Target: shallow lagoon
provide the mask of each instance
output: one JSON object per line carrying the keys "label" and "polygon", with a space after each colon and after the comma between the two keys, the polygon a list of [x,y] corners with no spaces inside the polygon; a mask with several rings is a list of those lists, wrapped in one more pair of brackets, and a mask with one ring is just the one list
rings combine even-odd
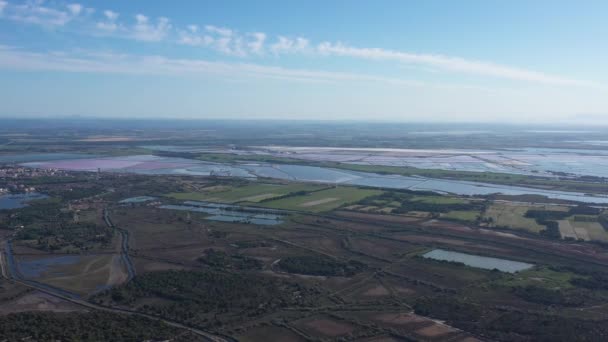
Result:
{"label": "shallow lagoon", "polygon": [[29,193],[0,195],[0,210],[5,209],[15,209],[22,208],[28,205],[29,201],[48,198],[48,196],[43,194],[34,192]]}
{"label": "shallow lagoon", "polygon": [[[440,193],[450,193],[460,195],[485,195],[499,193],[510,195],[521,195],[528,194],[545,196],[549,198],[569,200],[591,203],[608,203],[608,196],[593,196],[578,192],[568,192],[537,189],[514,186],[506,186],[474,182],[391,175],[378,174],[309,166],[297,165],[254,163],[230,164],[211,163],[179,158],[166,158],[148,155],[111,158],[104,158],[86,161],[87,167],[96,170],[98,166],[105,171],[137,173],[142,174],[193,175],[208,176],[213,174],[221,176],[248,178],[264,177],[307,182],[315,182],[335,184],[349,184],[373,187],[432,191]],[[57,162],[40,162],[23,164],[27,166],[47,168],[70,165],[66,160]],[[74,170],[85,170],[79,167]],[[121,167],[122,163],[129,166]]]}
{"label": "shallow lagoon", "polygon": [[232,222],[251,223],[259,225],[274,225],[282,223],[282,215],[273,213],[267,213],[268,210],[257,210],[257,208],[251,208],[226,205],[201,202],[187,202],[183,203],[192,205],[163,205],[158,208],[165,209],[199,212],[211,214],[204,219],[215,221]]}
{"label": "shallow lagoon", "polygon": [[449,251],[441,249],[436,249],[423,255],[423,257],[435,260],[455,262],[463,263],[468,266],[490,270],[496,269],[503,272],[512,273],[532,268],[535,265],[527,263],[497,258],[480,256],[471,254]]}
{"label": "shallow lagoon", "polygon": [[25,153],[27,154],[11,155],[0,155],[0,163],[23,163],[28,162],[61,160],[72,159],[82,159],[93,158],[97,157],[96,155],[76,153]]}

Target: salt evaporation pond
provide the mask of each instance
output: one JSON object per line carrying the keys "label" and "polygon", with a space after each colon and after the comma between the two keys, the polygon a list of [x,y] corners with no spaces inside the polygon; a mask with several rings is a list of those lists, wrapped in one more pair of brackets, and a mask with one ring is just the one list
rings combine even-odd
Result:
{"label": "salt evaporation pond", "polygon": [[213,163],[181,158],[169,158],[148,155],[115,157],[93,159],[24,163],[25,167],[56,168],[70,170],[91,171],[101,169],[105,171],[135,173],[139,174],[208,176],[213,175],[246,178],[252,178],[263,177],[308,182],[316,182],[334,184],[347,184],[383,188],[416,190],[461,195],[489,195],[498,193],[508,195],[541,195],[549,198],[591,203],[608,203],[608,196],[590,195],[579,192],[570,192],[549,190],[465,181],[435,179],[423,177],[379,174],[310,166],[260,163],[256,164],[249,163],[231,164]]}
{"label": "salt evaporation pond", "polygon": [[76,159],[99,158],[95,155],[76,153],[28,153],[30,154],[8,155],[0,155],[0,163],[16,163],[35,162],[50,161],[59,160]]}
{"label": "salt evaporation pond", "polygon": [[28,205],[29,201],[48,198],[48,196],[40,193],[32,192],[28,193],[18,194],[9,194],[0,196],[0,210],[5,209],[15,209],[22,208]]}
{"label": "salt evaporation pond", "polygon": [[423,257],[435,260],[455,262],[463,263],[468,266],[489,270],[496,269],[503,272],[512,273],[532,268],[535,265],[527,263],[503,259],[475,255],[457,252],[449,251],[441,249],[436,249],[424,254]]}

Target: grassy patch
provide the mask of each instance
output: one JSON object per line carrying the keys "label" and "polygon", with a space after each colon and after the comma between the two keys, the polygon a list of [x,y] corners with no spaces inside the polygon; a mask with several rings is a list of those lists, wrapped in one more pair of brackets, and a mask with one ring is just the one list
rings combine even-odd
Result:
{"label": "grassy patch", "polygon": [[471,222],[471,221],[475,221],[480,214],[480,212],[478,211],[474,211],[470,210],[472,211],[451,211],[447,213],[441,215],[442,218],[451,219],[455,220]]}
{"label": "grassy patch", "polygon": [[316,191],[324,188],[325,186],[320,185],[295,183],[286,185],[278,184],[252,184],[239,187],[235,187],[229,188],[224,191],[209,193],[192,192],[184,193],[172,193],[166,195],[179,200],[201,200],[227,203],[244,202],[251,202],[255,203],[277,197],[286,195],[291,193]]}
{"label": "grassy patch", "polygon": [[511,287],[523,287],[530,286],[545,287],[551,289],[561,289],[573,287],[570,281],[575,275],[569,272],[557,272],[544,267],[542,268],[535,268],[523,271],[507,276],[506,276],[497,282],[501,285]]}
{"label": "grassy patch", "polygon": [[280,199],[263,203],[263,206],[272,208],[294,210],[318,212],[331,210],[348,203],[353,203],[361,200],[367,197],[377,195],[383,192],[377,190],[361,189],[354,187],[340,187],[319,191],[304,195]]}
{"label": "grassy patch", "polygon": [[524,217],[525,213],[531,208],[530,206],[520,205],[493,204],[485,211],[484,218],[493,220],[491,226],[505,228],[517,229],[524,230],[535,233],[537,233],[546,228],[538,223],[533,219]]}
{"label": "grassy patch", "polygon": [[470,202],[464,199],[454,197],[438,196],[415,196],[410,199],[412,201],[416,201],[425,203],[438,204],[466,204]]}
{"label": "grassy patch", "polygon": [[602,241],[608,241],[608,234],[599,222],[582,221],[574,219],[568,219],[571,225],[575,230],[577,234],[583,233],[584,237],[580,237],[582,238],[587,237],[591,240]]}

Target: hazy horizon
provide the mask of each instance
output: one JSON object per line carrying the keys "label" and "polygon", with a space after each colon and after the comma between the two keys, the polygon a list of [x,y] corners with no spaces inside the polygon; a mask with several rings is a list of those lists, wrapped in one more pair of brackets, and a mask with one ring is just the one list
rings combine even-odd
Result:
{"label": "hazy horizon", "polygon": [[603,66],[608,50],[601,42],[608,32],[604,16],[608,3],[590,0],[583,5],[562,1],[515,1],[501,4],[476,1],[447,3],[442,1],[361,3],[343,1],[294,3],[266,1],[256,3],[183,1],[180,6],[116,1],[40,1],[0,0],[0,117],[63,117],[68,116],[121,118],[341,120],[398,122],[573,123],[608,124],[608,70]]}

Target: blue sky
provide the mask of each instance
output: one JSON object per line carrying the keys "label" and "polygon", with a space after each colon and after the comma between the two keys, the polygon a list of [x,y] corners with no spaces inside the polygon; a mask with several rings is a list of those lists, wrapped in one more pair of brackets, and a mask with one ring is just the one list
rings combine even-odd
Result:
{"label": "blue sky", "polygon": [[0,116],[34,117],[85,116],[108,117],[338,119],[356,120],[468,122],[608,123],[608,43],[607,1],[224,1],[95,1],[85,2],[0,0]]}

